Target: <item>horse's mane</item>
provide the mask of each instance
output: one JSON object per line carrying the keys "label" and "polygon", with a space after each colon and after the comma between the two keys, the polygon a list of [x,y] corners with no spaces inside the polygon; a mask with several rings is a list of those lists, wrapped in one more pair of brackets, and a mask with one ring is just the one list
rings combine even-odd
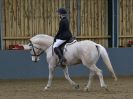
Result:
{"label": "horse's mane", "polygon": [[44,40],[48,42],[53,42],[53,37],[48,35],[43,34],[40,34],[36,35],[29,40],[33,42],[38,42],[42,40]]}

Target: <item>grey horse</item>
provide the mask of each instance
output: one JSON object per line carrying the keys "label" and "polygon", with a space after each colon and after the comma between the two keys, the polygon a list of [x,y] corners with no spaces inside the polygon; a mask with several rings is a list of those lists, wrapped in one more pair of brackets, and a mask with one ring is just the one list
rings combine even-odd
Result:
{"label": "grey horse", "polygon": [[[100,56],[101,56],[104,62],[114,78],[114,80],[117,80],[117,78],[114,71],[107,53],[106,49],[102,46],[101,45],[89,40],[85,40],[77,42],[76,42],[70,45],[67,45],[64,52],[64,56],[67,60],[67,64],[63,69],[65,77],[69,82],[70,84],[76,88],[77,88],[80,86],[74,82],[70,77],[68,71],[68,67],[72,65],[79,64],[81,63],[90,70],[89,79],[87,84],[84,89],[86,91],[88,91],[91,85],[93,77],[96,74],[99,78],[101,87],[107,89],[107,86],[104,81],[103,77],[102,72],[96,65],[97,62]],[[47,61],[49,66],[49,77],[48,82],[44,90],[48,90],[51,86],[53,77],[53,73],[58,64],[58,58],[56,54],[53,54],[52,48],[52,44],[54,39],[52,36],[41,34],[35,36],[30,39],[30,43],[26,45],[23,45],[24,49],[29,50],[32,56],[32,61],[39,61],[39,56],[42,54],[43,50],[46,54]]]}

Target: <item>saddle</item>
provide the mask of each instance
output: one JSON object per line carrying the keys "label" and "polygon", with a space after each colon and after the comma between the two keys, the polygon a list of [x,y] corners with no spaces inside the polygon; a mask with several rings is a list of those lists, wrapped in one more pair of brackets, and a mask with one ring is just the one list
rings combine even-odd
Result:
{"label": "saddle", "polygon": [[66,47],[69,45],[71,45],[76,42],[77,42],[76,37],[74,37],[70,38],[68,41],[64,42],[61,46],[59,46],[60,51],[61,49],[62,56],[65,48],[66,51]]}

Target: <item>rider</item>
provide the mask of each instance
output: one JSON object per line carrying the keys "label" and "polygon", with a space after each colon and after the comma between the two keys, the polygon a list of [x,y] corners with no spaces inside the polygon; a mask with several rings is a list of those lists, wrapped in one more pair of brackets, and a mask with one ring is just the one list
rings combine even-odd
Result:
{"label": "rider", "polygon": [[69,28],[69,22],[67,18],[67,12],[65,8],[60,8],[57,10],[60,20],[59,25],[59,29],[54,39],[54,44],[53,45],[54,51],[58,57],[59,59],[59,63],[62,65],[66,63],[66,59],[64,58],[63,53],[62,53],[60,48],[59,47],[64,43],[69,40],[72,36],[72,35]]}

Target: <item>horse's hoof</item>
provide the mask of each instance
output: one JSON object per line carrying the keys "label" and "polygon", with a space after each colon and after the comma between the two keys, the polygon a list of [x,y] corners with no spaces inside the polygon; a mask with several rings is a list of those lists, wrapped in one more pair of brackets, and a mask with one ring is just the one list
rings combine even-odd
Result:
{"label": "horse's hoof", "polygon": [[117,81],[118,80],[116,76],[114,79],[114,81]]}
{"label": "horse's hoof", "polygon": [[44,88],[43,91],[47,91],[49,89]]}
{"label": "horse's hoof", "polygon": [[77,91],[80,87],[78,83],[75,87],[76,90],[77,88]]}
{"label": "horse's hoof", "polygon": [[89,90],[89,88],[85,87],[84,90],[86,92],[90,91]]}
{"label": "horse's hoof", "polygon": [[106,92],[107,90],[109,93],[109,89],[106,87],[107,88],[104,88]]}
{"label": "horse's hoof", "polygon": [[46,87],[42,90],[45,91],[46,91],[50,88],[48,87]]}
{"label": "horse's hoof", "polygon": [[107,86],[106,84],[104,87],[101,88],[104,88],[105,91],[109,91],[108,87]]}

